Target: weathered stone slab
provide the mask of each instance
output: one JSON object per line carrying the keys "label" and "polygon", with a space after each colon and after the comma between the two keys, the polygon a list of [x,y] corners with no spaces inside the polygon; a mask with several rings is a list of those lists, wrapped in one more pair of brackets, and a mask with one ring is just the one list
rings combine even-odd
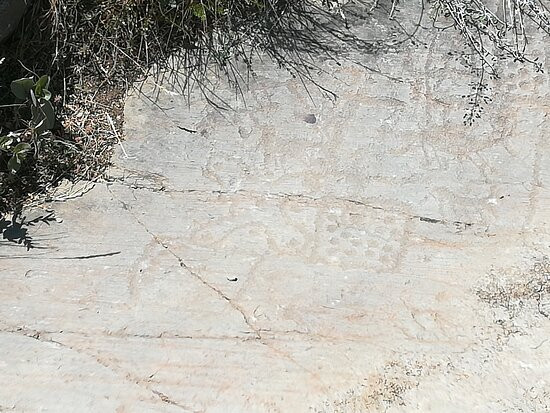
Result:
{"label": "weathered stone slab", "polygon": [[546,411],[550,405],[548,328],[546,272],[550,241],[550,144],[548,76],[512,68],[507,69],[482,119],[472,127],[463,126],[464,101],[460,98],[470,78],[465,70],[446,54],[448,47],[438,34],[425,48],[408,48],[396,54],[352,58],[377,69],[370,71],[348,60],[341,67],[326,61],[318,80],[339,95],[333,102],[311,87],[309,96],[300,81],[267,63],[261,64],[242,101],[231,100],[234,92],[221,82],[216,92],[232,102],[232,110],[218,111],[197,95],[189,103],[166,85],[161,88],[156,105],[137,95],[129,97],[126,108],[126,140],[107,181],[98,183],[92,191],[67,202],[50,204],[62,222],[29,228],[37,248],[29,250],[10,242],[1,243],[0,340],[0,409],[19,411],[313,411],[317,412],[410,411]]}

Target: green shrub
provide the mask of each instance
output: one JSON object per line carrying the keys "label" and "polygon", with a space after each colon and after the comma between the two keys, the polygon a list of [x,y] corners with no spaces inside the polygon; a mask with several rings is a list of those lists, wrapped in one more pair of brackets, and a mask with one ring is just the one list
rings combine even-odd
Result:
{"label": "green shrub", "polygon": [[11,90],[17,102],[11,106],[14,110],[15,125],[20,127],[4,136],[0,136],[0,169],[15,175],[20,169],[29,152],[34,147],[37,151],[40,145],[40,140],[44,135],[49,134],[55,123],[55,114],[53,106],[50,101],[51,93],[48,89],[50,81],[49,77],[45,75],[36,80],[32,78],[21,78],[11,82]]}

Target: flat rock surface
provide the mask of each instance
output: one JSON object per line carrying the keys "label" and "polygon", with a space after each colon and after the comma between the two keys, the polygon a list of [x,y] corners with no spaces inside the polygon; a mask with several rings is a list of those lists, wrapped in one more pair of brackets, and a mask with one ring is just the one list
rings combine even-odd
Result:
{"label": "flat rock surface", "polygon": [[[189,103],[166,85],[159,88],[149,81],[142,90],[157,103],[135,93],[126,104],[126,138],[108,178],[86,192],[73,189],[49,205],[58,221],[27,227],[34,249],[5,240],[0,243],[0,411],[195,412],[542,412],[550,410],[550,212],[550,93],[548,76],[512,64],[496,84],[492,102],[472,128],[462,124],[470,73],[450,56],[446,35],[435,35],[426,46],[364,58],[372,71],[346,59],[340,67],[328,61],[318,79],[339,97],[334,101],[267,62],[259,65],[244,98],[234,101],[232,90],[221,81],[216,91],[231,102],[232,109],[219,111],[197,96]],[[39,208],[27,211],[28,219],[48,214]]]}

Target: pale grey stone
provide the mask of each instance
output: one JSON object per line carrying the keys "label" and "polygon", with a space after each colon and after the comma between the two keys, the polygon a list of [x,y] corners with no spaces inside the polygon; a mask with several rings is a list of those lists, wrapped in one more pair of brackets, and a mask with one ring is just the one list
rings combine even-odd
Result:
{"label": "pale grey stone", "polygon": [[[97,183],[92,191],[69,201],[49,205],[63,222],[29,228],[38,248],[32,250],[2,242],[0,306],[0,411],[73,411],[344,412],[365,411],[444,412],[547,411],[550,398],[549,320],[537,311],[533,295],[516,315],[480,299],[478,284],[512,270],[525,274],[550,251],[550,147],[548,76],[512,66],[505,72],[482,119],[472,127],[463,126],[464,101],[460,98],[470,78],[468,72],[447,55],[449,43],[437,34],[425,49],[410,47],[398,53],[362,58],[376,73],[346,60],[340,68],[327,61],[318,80],[339,95],[333,102],[311,87],[309,97],[300,81],[267,63],[261,63],[242,101],[233,101],[233,92],[221,81],[216,91],[231,101],[233,109],[219,112],[197,95],[190,103],[164,85],[156,105],[136,94],[127,100],[125,153],[119,150],[109,181]],[[516,292],[504,289],[502,301]]]}

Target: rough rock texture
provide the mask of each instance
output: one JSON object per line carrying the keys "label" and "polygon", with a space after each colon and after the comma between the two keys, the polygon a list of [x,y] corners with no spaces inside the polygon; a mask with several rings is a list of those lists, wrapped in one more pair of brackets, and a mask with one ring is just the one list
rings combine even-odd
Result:
{"label": "rough rock texture", "polygon": [[[233,110],[219,112],[198,97],[188,106],[184,98],[162,87],[156,105],[138,95],[129,98],[126,109],[126,140],[108,180],[70,201],[50,205],[59,221],[28,228],[36,247],[30,250],[6,240],[0,245],[0,411],[52,411],[365,412],[541,412],[550,410],[550,263],[545,256],[550,254],[550,90],[547,76],[510,65],[482,119],[472,127],[463,127],[464,100],[460,98],[470,80],[467,71],[446,54],[450,45],[438,35],[425,47],[366,58],[370,71],[348,61],[339,67],[327,62],[319,80],[339,95],[335,103],[310,88],[311,99],[299,81],[266,63],[260,66],[243,103],[231,100],[232,92],[220,82],[218,92],[232,101]],[[34,209],[29,218],[45,213]]]}

